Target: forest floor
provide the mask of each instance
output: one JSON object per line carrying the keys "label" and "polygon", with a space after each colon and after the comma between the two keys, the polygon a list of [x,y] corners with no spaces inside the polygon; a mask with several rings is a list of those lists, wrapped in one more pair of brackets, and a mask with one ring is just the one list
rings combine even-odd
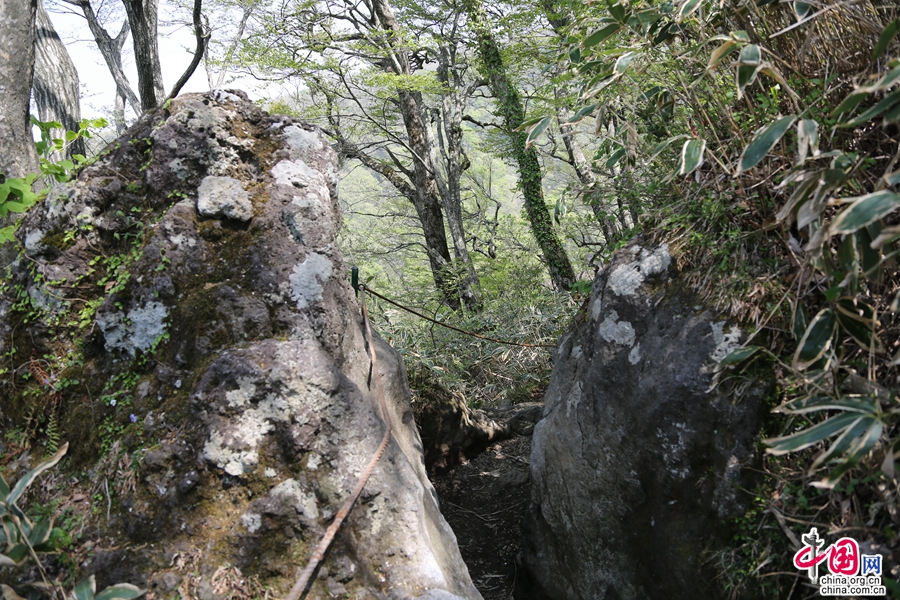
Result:
{"label": "forest floor", "polygon": [[530,502],[531,486],[530,474],[531,432],[530,428],[527,433],[494,443],[473,459],[446,472],[432,477],[440,502],[441,511],[455,533],[461,553],[475,585],[486,600],[505,600],[513,597],[517,576],[516,558],[522,546],[522,524]]}

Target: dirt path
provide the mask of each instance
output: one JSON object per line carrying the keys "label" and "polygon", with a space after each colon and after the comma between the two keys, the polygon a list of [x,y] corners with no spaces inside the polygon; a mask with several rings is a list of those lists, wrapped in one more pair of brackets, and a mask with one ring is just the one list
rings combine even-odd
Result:
{"label": "dirt path", "polygon": [[433,482],[439,497],[443,514],[457,535],[459,547],[475,584],[486,600],[511,599],[516,582],[516,557],[521,547],[522,530],[521,525],[530,500],[530,480],[529,461],[531,446],[531,428],[526,433],[493,444],[473,459],[433,478]]}

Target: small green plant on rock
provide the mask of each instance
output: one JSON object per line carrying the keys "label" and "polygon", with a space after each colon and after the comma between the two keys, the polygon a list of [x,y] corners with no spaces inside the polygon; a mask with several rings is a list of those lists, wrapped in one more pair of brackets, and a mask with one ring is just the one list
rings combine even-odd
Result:
{"label": "small green plant on rock", "polygon": [[[93,136],[92,130],[105,128],[108,124],[105,119],[88,120],[84,119],[80,122],[78,131],[66,131],[62,139],[53,137],[53,131],[62,129],[62,124],[56,121],[42,122],[32,116],[31,123],[38,128],[41,134],[41,140],[35,144],[40,162],[40,172],[16,178],[6,178],[0,173],[0,218],[4,218],[10,213],[23,213],[33,206],[49,189],[49,187],[35,193],[32,187],[40,176],[52,177],[58,182],[64,182],[71,178],[76,168],[87,163],[88,159],[83,155],[77,154],[73,156],[73,160],[55,158],[54,153],[60,153],[70,144],[79,139],[88,139]],[[0,228],[0,243],[14,240],[13,235],[17,224]]]}

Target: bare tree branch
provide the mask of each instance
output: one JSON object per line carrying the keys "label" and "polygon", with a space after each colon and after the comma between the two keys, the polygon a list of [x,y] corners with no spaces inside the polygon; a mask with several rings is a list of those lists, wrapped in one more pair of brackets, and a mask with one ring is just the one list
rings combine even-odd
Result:
{"label": "bare tree branch", "polygon": [[170,100],[176,96],[184,85],[193,74],[200,62],[205,52],[210,36],[209,32],[204,32],[201,18],[202,0],[195,0],[193,11],[193,20],[195,36],[197,43],[196,49],[192,60],[190,64],[179,80],[176,82],[164,103]]}

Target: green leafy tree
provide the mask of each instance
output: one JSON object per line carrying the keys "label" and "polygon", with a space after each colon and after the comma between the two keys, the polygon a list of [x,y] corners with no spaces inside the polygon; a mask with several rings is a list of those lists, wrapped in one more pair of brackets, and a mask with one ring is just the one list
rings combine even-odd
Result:
{"label": "green leafy tree", "polygon": [[[461,210],[460,179],[466,165],[459,128],[461,80],[457,76],[455,63],[437,74],[423,69],[423,62],[432,50],[400,22],[388,2],[376,2],[367,7],[339,1],[324,3],[295,3],[286,15],[270,15],[255,24],[254,33],[243,48],[246,65],[305,81],[325,131],[335,139],[341,155],[357,160],[389,181],[414,207],[421,225],[426,252],[437,289],[449,306],[460,307],[460,297],[466,306],[477,309],[480,304],[479,282],[467,250]],[[448,98],[449,108],[429,102],[429,98]],[[456,53],[445,41],[437,52]],[[437,115],[437,136],[432,128],[432,114]],[[450,244],[445,229],[449,223]]]}

